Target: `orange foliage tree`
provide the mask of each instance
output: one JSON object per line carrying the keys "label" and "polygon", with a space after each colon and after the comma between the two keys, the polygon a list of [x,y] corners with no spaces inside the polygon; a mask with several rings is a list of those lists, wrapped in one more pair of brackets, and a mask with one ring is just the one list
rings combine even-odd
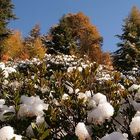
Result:
{"label": "orange foliage tree", "polygon": [[25,44],[27,51],[28,49],[28,53],[30,57],[31,58],[36,57],[41,59],[42,58],[44,57],[46,51],[43,46],[42,42],[40,38],[36,38],[35,40],[27,44],[27,43],[26,41],[26,46]]}
{"label": "orange foliage tree", "polygon": [[109,52],[104,52],[102,55],[102,64],[110,66],[112,66],[112,60]]}
{"label": "orange foliage tree", "polygon": [[[5,40],[4,45],[4,49],[2,53],[2,60],[5,61],[9,60],[10,59],[16,60],[21,59],[29,59],[34,57],[43,58],[45,54],[46,50],[44,48],[40,37],[38,35],[37,37],[37,32],[35,29],[33,33],[32,31],[32,36],[31,36],[26,39],[28,40],[23,40],[20,32],[19,31],[15,31]],[[36,36],[33,37],[33,35],[34,35]]]}
{"label": "orange foliage tree", "polygon": [[21,33],[19,31],[15,31],[5,40],[4,45],[4,49],[2,54],[2,58],[3,60],[14,59],[24,59],[28,58],[28,56],[26,48],[24,47],[23,40],[21,36]]}
{"label": "orange foliage tree", "polygon": [[[100,58],[102,54],[101,48],[102,38],[96,27],[97,26],[92,25],[92,24],[87,16],[86,16],[81,12],[80,12],[76,14],[68,14],[64,16],[60,19],[60,23],[56,26],[51,29],[49,35],[53,36],[52,37],[52,41],[51,39],[52,45],[49,41],[49,45],[52,47],[52,46],[59,51],[59,50],[64,50],[65,53],[66,52],[65,48],[68,48],[70,52],[70,50],[71,44],[75,44],[77,46],[75,49],[81,56],[86,55],[92,60],[96,61],[97,62],[101,62]],[[93,54],[97,53],[96,54],[96,55]]]}
{"label": "orange foliage tree", "polygon": [[24,43],[27,50],[28,50],[28,55],[29,53],[30,58],[36,57],[40,58],[40,59],[44,57],[46,50],[44,47],[44,46],[41,39],[40,32],[40,27],[37,23],[30,32],[29,37],[25,38],[25,39]]}

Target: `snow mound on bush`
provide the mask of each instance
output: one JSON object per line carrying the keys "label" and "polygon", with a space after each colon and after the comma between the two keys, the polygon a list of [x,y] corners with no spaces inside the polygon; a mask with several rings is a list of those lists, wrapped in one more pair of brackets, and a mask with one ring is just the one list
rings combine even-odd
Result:
{"label": "snow mound on bush", "polygon": [[75,133],[76,135],[79,139],[80,140],[91,140],[91,137],[87,129],[85,124],[83,122],[79,122],[76,127],[75,129]]}
{"label": "snow mound on bush", "polygon": [[138,111],[134,117],[133,117],[131,122],[130,125],[130,132],[131,130],[132,135],[137,135],[140,131],[140,112]]}
{"label": "snow mound on bush", "polygon": [[21,103],[20,108],[18,112],[18,116],[20,117],[29,116],[27,117],[38,116],[42,116],[44,114],[43,110],[47,110],[48,108],[48,104],[45,104],[43,100],[41,100],[39,96],[33,97],[35,96],[28,97],[24,95],[22,95],[21,98],[22,105]]}
{"label": "snow mound on bush", "polygon": [[14,131],[12,127],[10,126],[4,126],[4,127],[0,129],[0,140],[12,140],[10,139],[15,138],[15,140],[22,140],[22,136],[20,135],[18,135],[14,134]]}
{"label": "snow mound on bush", "polygon": [[112,133],[107,135],[100,139],[103,140],[128,140],[122,133],[118,132],[114,132]]}
{"label": "snow mound on bush", "polygon": [[104,103],[102,103],[97,106],[98,107],[94,109],[88,113],[88,122],[90,123],[99,124],[103,123],[106,119],[109,119],[112,115],[113,117],[114,111],[114,109],[110,103],[106,102]]}

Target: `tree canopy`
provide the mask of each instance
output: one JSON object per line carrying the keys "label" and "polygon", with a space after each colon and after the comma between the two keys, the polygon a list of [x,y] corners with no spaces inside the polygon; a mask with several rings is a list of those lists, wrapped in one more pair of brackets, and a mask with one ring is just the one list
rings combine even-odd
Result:
{"label": "tree canopy", "polygon": [[7,26],[10,21],[11,20],[16,19],[16,17],[13,11],[14,7],[14,6],[11,1],[12,0],[0,0],[0,58],[2,57],[1,54],[4,46],[3,43],[4,39],[9,35],[9,28],[8,30]]}
{"label": "tree canopy", "polygon": [[131,11],[128,17],[124,20],[124,24],[122,28],[123,33],[122,34],[117,36],[121,41],[118,45],[119,48],[114,54],[113,62],[115,67],[119,70],[122,71],[128,71],[135,67],[140,67],[140,12],[138,8],[134,6],[131,10]]}
{"label": "tree canopy", "polygon": [[[101,53],[102,52],[101,49],[102,38],[96,27],[97,26],[92,25],[92,24],[87,16],[86,16],[81,12],[80,12],[76,14],[70,14],[72,13],[63,16],[60,20],[59,24],[56,26],[52,27],[49,34],[51,37],[51,41],[48,42],[49,49],[52,48],[56,51],[58,51],[62,53],[70,54],[71,50],[76,52],[82,55],[88,55],[91,59],[96,61],[100,61]],[[96,58],[94,54],[94,53],[96,52]]]}
{"label": "tree canopy", "polygon": [[17,18],[16,17],[14,13],[13,12],[14,6],[11,1],[12,0],[0,0],[0,37],[2,40],[2,37],[6,35],[8,30],[7,27],[8,24],[10,20]]}

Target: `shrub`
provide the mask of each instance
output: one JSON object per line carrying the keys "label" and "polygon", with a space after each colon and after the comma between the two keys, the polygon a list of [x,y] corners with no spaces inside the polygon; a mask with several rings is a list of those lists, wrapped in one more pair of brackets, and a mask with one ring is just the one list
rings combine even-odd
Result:
{"label": "shrub", "polygon": [[[139,120],[139,102],[138,104],[139,96],[139,83],[137,83],[131,75],[131,78],[125,76],[118,72],[106,70],[102,65],[98,65],[95,63],[91,63],[85,60],[81,59],[80,60],[73,56],[64,55],[54,56],[47,55],[41,62],[39,59],[35,59],[28,61],[17,62],[13,65],[12,63],[0,63],[1,72],[0,73],[1,77],[0,82],[0,92],[1,90],[0,98],[1,110],[0,127],[7,126],[13,127],[16,135],[22,135],[22,138],[29,139],[79,139],[95,139],[120,138],[127,140],[139,139],[139,127],[136,125]],[[61,63],[61,67],[57,66]],[[15,67],[13,69],[9,66]],[[136,127],[137,131],[134,131]]]}

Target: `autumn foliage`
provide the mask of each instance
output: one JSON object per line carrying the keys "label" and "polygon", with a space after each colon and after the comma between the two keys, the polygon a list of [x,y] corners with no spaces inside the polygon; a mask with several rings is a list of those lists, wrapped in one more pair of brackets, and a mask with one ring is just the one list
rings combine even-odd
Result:
{"label": "autumn foliage", "polygon": [[62,53],[68,53],[74,52],[83,57],[83,55],[87,55],[92,61],[97,61],[95,62],[101,63],[102,50],[101,49],[102,38],[96,27],[92,24],[87,16],[86,16],[81,12],[80,12],[76,14],[71,14],[71,13],[66,15],[61,18],[59,23],[58,25],[51,28],[49,36],[51,36],[51,39],[49,43],[48,44],[49,48],[53,48],[53,49],[58,51]]}
{"label": "autumn foliage", "polygon": [[102,55],[102,64],[110,66],[112,66],[112,60],[111,56],[109,52],[104,52]]}
{"label": "autumn foliage", "polygon": [[22,41],[21,33],[18,31],[16,31],[6,39],[4,45],[5,43],[4,52],[3,50],[3,55],[2,59],[6,60],[11,59],[24,59],[26,55],[27,59],[28,58],[28,54],[26,54],[26,50],[23,44],[23,39]]}
{"label": "autumn foliage", "polygon": [[62,17],[57,25],[52,27],[47,35],[41,35],[40,30],[40,26],[37,24],[32,28],[27,37],[23,38],[22,37],[20,32],[18,31],[14,31],[4,42],[4,49],[2,53],[2,60],[6,61],[10,59],[15,59],[13,60],[22,59],[30,59],[34,57],[43,58],[46,52],[48,53],[55,54],[63,53],[64,54],[76,55],[76,56],[89,59],[89,60],[97,62],[99,64],[111,64],[111,61],[109,53],[103,53],[101,48],[102,42],[102,38],[96,26],[92,24],[89,18],[81,12],[74,14],[69,13],[65,15]]}
{"label": "autumn foliage", "polygon": [[4,49],[2,53],[2,60],[6,61],[11,59],[15,60],[24,59],[28,59],[34,57],[43,58],[45,54],[45,51],[42,44],[41,40],[38,38],[31,43],[33,44],[29,45],[31,46],[25,45],[24,41],[21,36],[21,33],[18,31],[14,31],[13,34],[8,37],[5,41],[4,45]]}
{"label": "autumn foliage", "polygon": [[29,53],[29,58],[38,57],[39,58],[43,58],[45,54],[46,51],[44,47],[43,49],[43,45],[42,42],[40,38],[37,38],[31,42],[26,42],[25,46],[27,50],[28,55]]}
{"label": "autumn foliage", "polygon": [[100,49],[98,50],[102,49],[100,47],[101,39],[102,39],[97,29],[94,25],[92,25],[88,17],[83,14],[83,13],[80,12],[76,14],[70,14],[70,16],[66,17],[70,23],[69,23],[71,27],[73,30],[73,35],[78,42],[79,44],[81,53],[83,54],[88,53],[86,54],[92,55],[92,53],[94,50],[95,48],[95,50]]}

